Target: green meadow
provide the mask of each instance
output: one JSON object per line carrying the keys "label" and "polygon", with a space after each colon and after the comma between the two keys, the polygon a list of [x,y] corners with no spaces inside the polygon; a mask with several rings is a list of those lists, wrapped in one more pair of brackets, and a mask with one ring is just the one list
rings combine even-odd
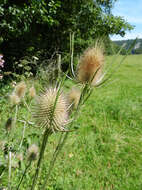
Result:
{"label": "green meadow", "polygon": [[[107,81],[102,87],[94,89],[93,93],[86,103],[80,111],[78,119],[74,123],[76,130],[70,132],[65,145],[58,156],[53,170],[47,184],[47,190],[142,190],[142,55],[129,55],[117,69],[113,74],[111,80]],[[6,85],[1,91],[0,106],[0,142],[8,139],[4,126],[7,118],[14,117],[15,110],[11,112],[8,100],[8,95],[12,92],[12,88],[10,85]],[[29,144],[35,143],[40,145],[42,137],[41,129],[35,128],[31,123],[26,126],[23,143],[19,150],[19,153],[23,153],[26,157],[26,151],[25,151]],[[54,151],[59,138],[60,134],[53,134],[49,139],[44,157],[44,162],[40,171],[39,186],[43,183],[43,180],[47,172],[53,151]],[[27,114],[27,108],[23,106],[18,112],[17,118],[19,118],[15,126],[15,131],[13,135],[13,142],[15,147],[19,147],[19,142],[22,137],[23,127],[23,123],[19,120],[32,120],[30,114]],[[16,190],[14,188],[19,181],[21,175],[25,168],[25,160],[23,160],[20,166],[16,165],[17,160],[13,160],[12,174],[12,190]],[[7,183],[7,167],[2,173],[2,168],[5,167],[6,159],[3,155],[4,150],[0,147],[0,187],[6,187]],[[33,169],[36,165],[35,161],[30,167],[20,189],[23,190],[28,190],[31,185],[31,177],[34,173]],[[107,57],[108,66],[110,62],[119,63],[123,56],[117,56]],[[65,85],[67,89],[73,85],[71,81],[66,81]],[[39,91],[40,85],[36,79],[35,84],[36,90]],[[30,86],[30,81],[26,83]],[[17,167],[22,168],[17,171]]]}

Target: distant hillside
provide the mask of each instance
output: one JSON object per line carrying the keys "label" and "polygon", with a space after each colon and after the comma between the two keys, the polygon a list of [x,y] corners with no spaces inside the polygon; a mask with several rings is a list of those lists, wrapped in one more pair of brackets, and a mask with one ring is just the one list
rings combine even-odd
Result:
{"label": "distant hillside", "polygon": [[[127,50],[133,42],[135,40],[130,39],[132,40],[125,40],[117,41],[113,41],[116,45],[121,46],[123,45],[124,49],[126,49]],[[142,39],[137,39],[137,41],[132,51],[133,54],[142,54]]]}

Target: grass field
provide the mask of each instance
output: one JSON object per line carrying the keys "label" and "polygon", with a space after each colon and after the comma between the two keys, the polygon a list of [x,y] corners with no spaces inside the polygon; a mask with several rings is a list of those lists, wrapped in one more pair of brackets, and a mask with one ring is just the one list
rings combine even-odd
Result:
{"label": "grass field", "polygon": [[[71,133],[70,134],[66,143],[56,162],[55,167],[48,183],[47,190],[142,190],[142,55],[129,55],[114,74],[110,83],[109,82],[103,87],[95,89],[93,93],[85,106],[83,107],[79,117],[75,124],[79,129]],[[59,135],[52,135],[49,141],[44,159],[45,159],[44,165],[42,166],[41,173],[42,174],[40,182],[43,180],[48,167],[51,155],[59,137]],[[1,100],[0,123],[0,140],[2,141],[5,137],[5,133],[3,127],[7,117],[9,117],[7,99]],[[28,143],[35,142],[41,138],[35,128],[29,126],[26,130],[25,144]],[[33,164],[22,184],[21,189],[27,190],[30,184],[31,184],[30,177],[33,173],[34,164]],[[19,131],[23,130],[23,125],[19,123],[15,136],[17,142],[22,137],[17,135],[22,133]],[[19,174],[15,168],[12,174],[15,177],[12,182],[14,186],[19,179],[20,172]],[[6,173],[0,177],[0,186],[6,186],[7,180]],[[2,150],[0,150],[0,162],[2,162],[2,154],[3,156]],[[115,61],[119,62],[122,56],[119,56]],[[113,57],[108,57],[108,62],[112,61]],[[23,107],[22,112],[18,114],[27,113]],[[67,82],[67,86],[70,86],[71,82]],[[32,137],[30,135],[32,130]]]}

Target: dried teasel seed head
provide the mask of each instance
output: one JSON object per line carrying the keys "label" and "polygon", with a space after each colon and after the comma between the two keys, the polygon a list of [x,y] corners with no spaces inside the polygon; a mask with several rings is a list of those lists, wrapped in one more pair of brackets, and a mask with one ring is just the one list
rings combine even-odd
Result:
{"label": "dried teasel seed head", "polygon": [[34,87],[32,86],[29,90],[29,96],[30,98],[34,98],[36,95],[36,91]]}
{"label": "dried teasel seed head", "polygon": [[15,94],[20,98],[24,97],[26,90],[26,85],[24,81],[23,81],[19,83],[18,83],[15,88]]}
{"label": "dried teasel seed head", "polygon": [[[37,97],[35,106],[33,108],[33,117],[35,118],[37,125],[38,125],[47,129],[52,133],[53,132],[62,131],[66,131],[65,126],[65,125],[69,123],[68,116],[68,106],[67,101],[64,96],[62,92],[59,93],[58,88],[54,88],[52,87],[44,91],[46,92],[42,94],[38,97]],[[56,101],[56,105],[55,103]]]}
{"label": "dried teasel seed head", "polygon": [[33,161],[37,159],[38,153],[38,146],[34,144],[32,144],[28,149],[28,160]]}
{"label": "dried teasel seed head", "polygon": [[[77,76],[78,80],[82,83],[91,82],[92,85],[95,85],[96,83],[100,78],[102,74],[102,67],[104,63],[104,58],[102,45],[97,42],[94,47],[88,48],[83,54],[80,58],[79,63],[79,64],[77,72]],[[96,76],[95,74],[96,72]]]}
{"label": "dried teasel seed head", "polygon": [[20,162],[24,161],[23,160],[23,155],[24,154],[20,153],[16,155],[17,160]]}
{"label": "dried teasel seed head", "polygon": [[0,149],[3,150],[5,149],[6,141],[0,141]]}
{"label": "dried teasel seed head", "polygon": [[6,131],[8,131],[9,132],[12,128],[12,118],[11,117],[7,119],[9,120],[7,120],[5,125]]}
{"label": "dried teasel seed head", "polygon": [[70,106],[71,104],[73,108],[77,108],[80,98],[81,93],[80,90],[74,87],[69,91],[68,95],[68,99]]}
{"label": "dried teasel seed head", "polygon": [[10,98],[10,102],[12,105],[16,105],[20,103],[20,99],[14,92],[8,97]]}

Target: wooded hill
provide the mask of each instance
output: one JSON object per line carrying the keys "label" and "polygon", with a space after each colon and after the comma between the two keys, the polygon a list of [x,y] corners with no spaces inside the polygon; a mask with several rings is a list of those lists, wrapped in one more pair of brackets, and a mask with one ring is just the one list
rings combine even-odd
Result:
{"label": "wooded hill", "polygon": [[[127,50],[128,50],[128,49],[133,42],[135,40],[131,39],[130,40],[126,40],[114,41],[115,44],[119,46],[119,47],[124,46],[124,49]],[[142,54],[142,39],[137,39],[136,43],[132,51],[133,54]]]}

